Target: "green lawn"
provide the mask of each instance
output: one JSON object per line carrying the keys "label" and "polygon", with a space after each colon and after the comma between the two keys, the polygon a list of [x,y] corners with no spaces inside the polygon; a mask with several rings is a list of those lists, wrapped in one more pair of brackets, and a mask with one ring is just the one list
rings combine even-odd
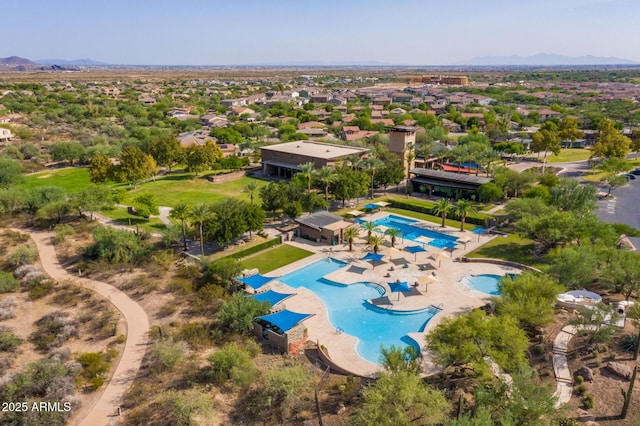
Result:
{"label": "green lawn", "polygon": [[[171,207],[181,202],[196,204],[202,202],[211,203],[223,200],[230,197],[241,198],[249,201],[249,196],[242,191],[251,181],[256,182],[259,188],[268,183],[264,181],[248,177],[243,177],[237,180],[221,183],[212,183],[207,181],[203,174],[197,177],[190,173],[173,173],[167,176],[159,177],[154,181],[138,184],[135,189],[125,184],[112,183],[113,187],[124,187],[129,189],[122,204],[130,204],[139,193],[146,192],[154,195],[158,205]],[[25,186],[29,188],[48,186],[57,186],[65,188],[70,193],[82,191],[91,185],[87,168],[74,168],[61,170],[47,171],[32,175],[26,176]],[[255,198],[259,198],[258,193]]]}
{"label": "green lawn", "polygon": [[524,264],[539,268],[543,265],[538,262],[533,258],[531,253],[535,247],[534,241],[529,239],[520,237],[516,234],[511,234],[505,237],[498,236],[482,246],[467,255],[470,258],[490,258],[507,260]]}
{"label": "green lawn", "polygon": [[138,225],[140,228],[152,232],[159,232],[166,229],[165,225],[157,218],[152,218],[149,220],[136,216],[130,215],[125,208],[113,208],[115,209],[101,211],[100,213],[114,220],[121,225],[132,226]]}
{"label": "green lawn", "polygon": [[551,155],[547,156],[547,163],[567,162],[571,162],[582,161],[589,159],[591,155],[591,151],[587,149],[571,148],[561,149],[560,154],[556,156],[557,155]]}
{"label": "green lawn", "polygon": [[59,170],[50,170],[26,176],[24,186],[30,189],[32,188],[48,186],[55,186],[64,188],[67,192],[72,193],[83,191],[91,185],[87,168],[70,168]]}
{"label": "green lawn", "polygon": [[279,268],[314,254],[313,253],[299,248],[284,244],[275,248],[271,248],[241,260],[241,263],[244,268],[251,269],[256,268],[263,274]]}

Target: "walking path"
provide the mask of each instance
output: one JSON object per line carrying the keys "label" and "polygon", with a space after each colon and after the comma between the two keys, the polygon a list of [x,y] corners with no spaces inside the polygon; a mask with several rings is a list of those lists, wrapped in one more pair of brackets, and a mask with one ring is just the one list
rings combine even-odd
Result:
{"label": "walking path", "polygon": [[554,396],[557,397],[556,406],[557,408],[569,401],[572,395],[573,387],[573,379],[570,371],[568,367],[567,354],[569,342],[577,332],[576,326],[568,325],[559,332],[554,341],[552,358],[553,362],[553,366],[557,384]]}
{"label": "walking path", "polygon": [[80,418],[73,419],[72,424],[83,426],[97,426],[113,424],[123,395],[132,383],[139,370],[148,344],[149,322],[147,315],[140,305],[118,289],[108,284],[93,280],[75,277],[62,268],[55,252],[52,241],[53,232],[39,232],[14,229],[14,231],[29,234],[37,246],[42,266],[47,274],[56,280],[72,280],[96,292],[110,301],[123,315],[125,319],[127,340],[119,362],[115,367],[114,374],[103,389],[102,393],[92,406],[82,407],[79,413]]}

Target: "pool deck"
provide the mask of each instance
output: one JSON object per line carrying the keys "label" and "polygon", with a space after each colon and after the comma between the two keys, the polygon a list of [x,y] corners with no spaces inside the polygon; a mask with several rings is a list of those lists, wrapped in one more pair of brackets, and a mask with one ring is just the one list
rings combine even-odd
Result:
{"label": "pool deck", "polygon": [[[486,263],[459,263],[457,259],[493,238],[499,237],[475,234],[469,231],[461,232],[452,228],[441,228],[436,225],[433,230],[460,237],[465,236],[471,240],[465,246],[453,251],[453,258],[440,258],[439,254],[452,252],[425,245],[426,251],[416,255],[400,250],[402,239],[398,237],[395,249],[391,249],[388,240],[380,249],[380,253],[384,254],[383,263],[376,263],[375,269],[370,262],[361,260],[367,252],[365,240],[360,238],[354,242],[353,252],[348,251],[348,244],[328,246],[299,239],[286,243],[316,253],[266,275],[275,277],[283,275],[324,258],[330,257],[346,262],[346,266],[325,276],[329,280],[348,285],[359,282],[373,282],[384,288],[390,304],[379,305],[380,308],[401,311],[413,311],[437,306],[440,310],[427,324],[424,331],[408,334],[422,347],[423,361],[423,375],[429,375],[439,372],[425,347],[425,335],[445,318],[485,305],[493,296],[469,288],[462,278],[469,275],[517,273],[521,271],[510,267]],[[325,305],[313,292],[304,288],[294,289],[276,280],[267,285],[274,290],[297,294],[277,306],[298,312],[315,314],[304,322],[309,334],[309,339],[325,347],[333,362],[338,366],[357,375],[375,377],[383,368],[360,357],[356,351],[357,338],[341,332],[330,323]],[[388,283],[398,281],[406,281],[414,290],[411,295],[390,292]],[[415,285],[424,276],[434,276],[438,282]],[[372,220],[387,213],[379,213],[366,218]],[[416,245],[415,241],[406,241],[404,245]],[[366,238],[366,231],[361,231],[361,235]],[[421,270],[420,265],[426,265],[426,270]]]}

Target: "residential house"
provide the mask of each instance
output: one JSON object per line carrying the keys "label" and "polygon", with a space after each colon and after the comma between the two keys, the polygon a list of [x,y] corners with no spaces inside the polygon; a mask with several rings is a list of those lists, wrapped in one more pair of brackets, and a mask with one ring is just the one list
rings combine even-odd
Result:
{"label": "residential house", "polygon": [[408,103],[413,99],[413,95],[408,93],[401,92],[397,92],[391,95],[393,103],[402,103],[406,104]]}
{"label": "residential house", "polygon": [[401,108],[395,108],[391,110],[390,109],[390,114],[395,114],[402,115],[407,113],[407,111]]}
{"label": "residential house", "polygon": [[145,94],[143,94],[138,97],[138,102],[140,102],[146,105],[154,105],[156,102],[156,98],[153,96]]}
{"label": "residential house", "polygon": [[214,113],[209,113],[201,118],[201,124],[205,126],[214,127],[223,127],[227,125],[228,121],[226,117],[220,116]]}
{"label": "residential house", "polygon": [[319,93],[317,93],[310,96],[309,101],[313,103],[326,103],[331,99],[331,95],[327,94]]}
{"label": "residential house", "polygon": [[102,94],[113,98],[117,98],[118,97],[120,93],[120,89],[116,87],[110,86],[104,86],[99,88]]}
{"label": "residential house", "polygon": [[378,97],[375,97],[373,100],[373,105],[389,105],[392,103],[392,99],[386,96],[382,96]]}
{"label": "residential house", "polygon": [[339,96],[335,96],[328,100],[327,103],[335,105],[346,105],[347,103],[347,99],[343,97]]}
{"label": "residential house", "polygon": [[207,131],[201,130],[197,130],[195,131],[185,132],[178,134],[177,138],[180,142],[182,147],[188,147],[192,145],[203,145],[209,141],[216,143],[217,139],[209,135]]}
{"label": "residential house", "polygon": [[549,119],[554,118],[560,118],[562,115],[562,113],[548,109],[542,109],[537,111],[540,115],[540,122],[544,122]]}
{"label": "residential house", "polygon": [[231,114],[236,116],[249,115],[253,114],[256,112],[252,109],[247,107],[241,106],[235,106],[231,107],[230,112]]}
{"label": "residential house", "polygon": [[240,106],[245,106],[246,104],[246,99],[240,98],[236,98],[238,99],[225,99],[221,101],[222,105],[227,107]]}
{"label": "residential house", "polygon": [[452,133],[458,133],[462,132],[462,128],[459,124],[454,122],[447,119],[442,119],[442,124],[443,128]]}

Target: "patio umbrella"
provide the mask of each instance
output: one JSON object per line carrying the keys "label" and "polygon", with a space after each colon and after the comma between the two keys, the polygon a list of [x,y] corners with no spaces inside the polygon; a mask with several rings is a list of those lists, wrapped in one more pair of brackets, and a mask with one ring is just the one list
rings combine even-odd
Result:
{"label": "patio umbrella", "polygon": [[420,236],[416,238],[415,237],[415,241],[417,241],[423,244],[427,244],[434,240],[435,239],[424,236]]}
{"label": "patio umbrella", "polygon": [[425,291],[429,290],[428,289],[428,284],[434,283],[438,283],[440,282],[435,276],[431,275],[426,275],[422,276],[418,276],[417,278],[419,282],[425,284]]}
{"label": "patio umbrella", "polygon": [[372,263],[374,270],[375,268],[375,262],[379,262],[382,263],[382,258],[385,256],[382,254],[378,254],[370,252],[369,252],[361,259],[368,261]]}
{"label": "patio umbrella", "polygon": [[347,213],[347,214],[352,216],[357,217],[364,214],[364,212],[357,210],[352,210],[348,212]]}
{"label": "patio umbrella", "polygon": [[417,261],[417,253],[420,252],[424,252],[428,251],[421,246],[415,245],[417,246],[408,246],[404,249],[410,253],[412,253],[415,255],[414,260],[415,261]]}
{"label": "patio umbrella", "polygon": [[458,238],[457,243],[461,243],[465,245],[465,250],[466,248],[466,244],[471,241],[471,238],[467,236],[463,236],[463,237]]}
{"label": "patio umbrella", "polygon": [[438,253],[435,258],[434,260],[436,260],[439,262],[438,264],[439,268],[441,266],[441,262],[444,258],[446,260],[451,258],[451,256],[445,252],[443,251],[439,253]]}
{"label": "patio umbrella", "polygon": [[379,202],[373,203],[375,204],[383,208],[384,207],[386,207],[392,204],[387,202],[381,201]]}
{"label": "patio umbrella", "polygon": [[[412,290],[406,281],[400,282],[401,281],[397,281],[395,282],[388,283],[388,284],[390,288],[391,292],[404,293],[410,293]],[[398,293],[398,301],[400,297]]]}

